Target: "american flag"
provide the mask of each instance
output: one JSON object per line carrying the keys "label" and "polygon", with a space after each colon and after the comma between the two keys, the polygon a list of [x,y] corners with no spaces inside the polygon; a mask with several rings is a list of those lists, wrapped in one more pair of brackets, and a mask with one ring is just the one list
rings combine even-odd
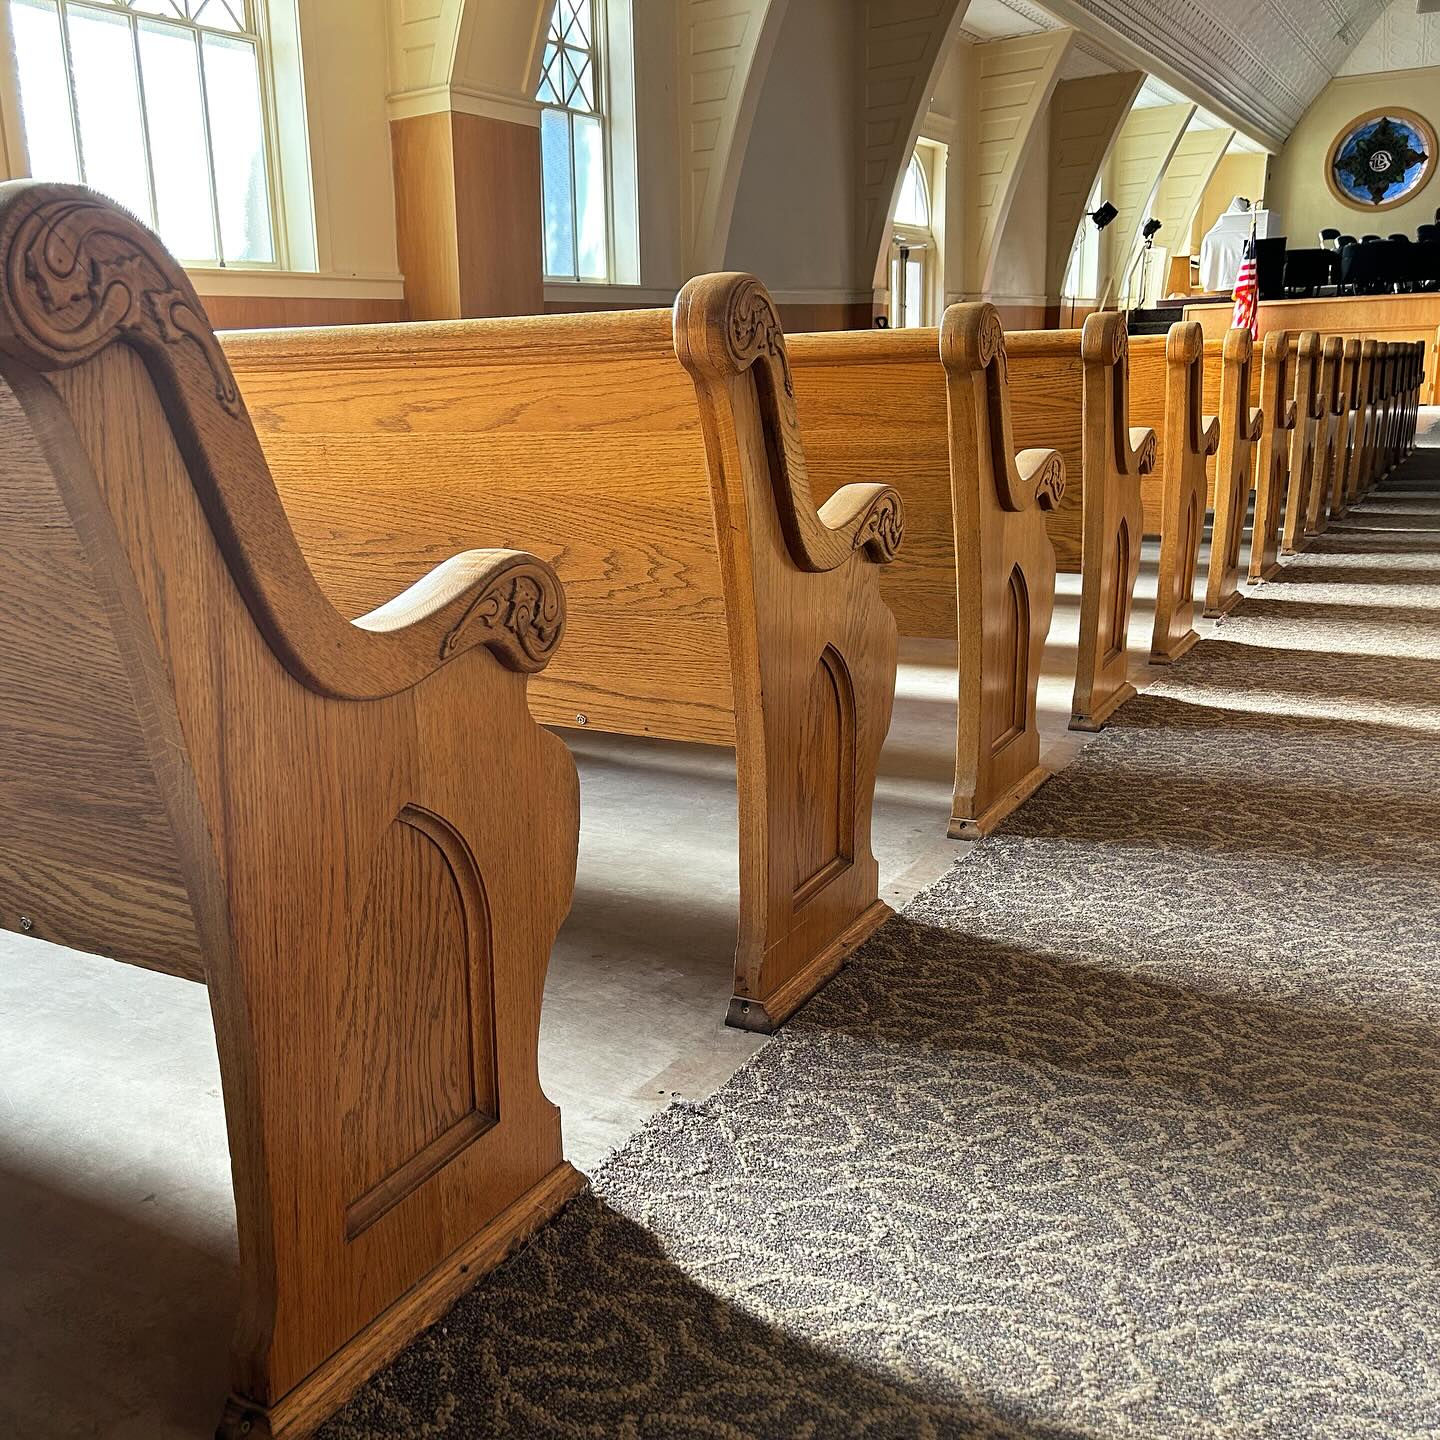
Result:
{"label": "american flag", "polygon": [[1247,329],[1254,339],[1258,337],[1258,285],[1256,255],[1257,251],[1253,221],[1252,230],[1242,254],[1242,261],[1233,292],[1234,305],[1232,328]]}

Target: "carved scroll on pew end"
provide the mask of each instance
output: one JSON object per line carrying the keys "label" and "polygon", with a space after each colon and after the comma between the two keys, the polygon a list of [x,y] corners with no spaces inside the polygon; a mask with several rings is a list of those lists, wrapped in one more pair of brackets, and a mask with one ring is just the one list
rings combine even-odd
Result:
{"label": "carved scroll on pew end", "polygon": [[0,765],[0,924],[31,917],[30,933],[205,982],[211,994],[234,1182],[242,1296],[224,1435],[308,1436],[349,1393],[583,1186],[562,1155],[558,1112],[541,1091],[536,1060],[541,998],[553,936],[570,905],[579,832],[575,763],[526,710],[527,674],[544,666],[563,633],[564,600],[552,569],[510,549],[463,554],[357,625],[326,601],[299,551],[227,362],[182,269],[131,215],[80,188],[17,183],[0,188],[0,724],[8,738]]}

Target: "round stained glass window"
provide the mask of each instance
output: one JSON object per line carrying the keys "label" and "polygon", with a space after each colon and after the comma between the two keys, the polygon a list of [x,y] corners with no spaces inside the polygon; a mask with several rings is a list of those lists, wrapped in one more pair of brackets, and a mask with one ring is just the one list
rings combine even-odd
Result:
{"label": "round stained glass window", "polygon": [[1341,130],[1330,150],[1326,177],[1335,196],[1354,208],[1373,211],[1389,209],[1410,200],[1430,179],[1436,167],[1436,135],[1432,126],[1418,114],[1400,108],[1363,115]]}

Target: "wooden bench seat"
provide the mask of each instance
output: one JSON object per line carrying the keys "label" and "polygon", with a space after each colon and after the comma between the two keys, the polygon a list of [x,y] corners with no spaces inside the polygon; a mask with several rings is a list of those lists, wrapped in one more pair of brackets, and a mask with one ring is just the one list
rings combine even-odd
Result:
{"label": "wooden bench seat", "polygon": [[1250,331],[1232,328],[1224,338],[1205,341],[1203,409],[1218,416],[1221,439],[1207,471],[1208,502],[1213,516],[1204,614],[1214,619],[1229,613],[1240,599],[1241,548],[1253,482],[1256,453],[1265,420],[1263,407],[1252,405],[1253,377],[1260,367]]}
{"label": "wooden bench seat", "polygon": [[1329,498],[1337,469],[1342,469],[1346,458],[1341,452],[1339,428],[1342,414],[1347,414],[1344,390],[1344,361],[1345,341],[1341,336],[1322,335],[1319,387],[1320,415],[1317,427],[1315,459],[1310,490],[1304,502],[1304,527],[1307,537],[1321,534],[1329,525]]}
{"label": "wooden bench seat", "polygon": [[1040,664],[1052,613],[1056,559],[1044,522],[1066,487],[1063,462],[1052,449],[1014,453],[1004,333],[997,312],[988,303],[950,306],[939,329],[850,331],[787,337],[810,478],[818,497],[872,476],[893,481],[906,504],[905,548],[881,573],[881,591],[904,636],[943,639],[957,645],[956,774],[948,834],[958,839],[987,833],[1043,782],[1036,704]]}
{"label": "wooden bench seat", "polygon": [[1205,411],[1205,355],[1203,331],[1197,322],[1177,322],[1165,336],[1136,338],[1131,345],[1131,415],[1154,428],[1157,438],[1157,460],[1143,490],[1144,534],[1161,538],[1156,606],[1150,662],[1169,664],[1196,644],[1194,586],[1207,505],[1207,463],[1220,447],[1220,418]]}
{"label": "wooden bench seat", "polygon": [[328,604],[301,557],[229,369],[184,271],[132,217],[84,189],[19,182],[0,186],[0,858],[0,924],[18,932],[207,983],[214,1020],[234,1181],[242,1303],[223,1437],[301,1437],[584,1183],[562,1157],[559,1113],[541,1091],[536,1064],[540,1007],[550,949],[574,890],[579,790],[571,756],[529,716],[525,686],[560,644],[565,604],[554,571],[531,555],[495,549],[460,553],[352,625]]}
{"label": "wooden bench seat", "polygon": [[1123,315],[1108,311],[1088,317],[1082,330],[1014,332],[1006,336],[1014,441],[1020,448],[1054,448],[1065,462],[1066,487],[1060,502],[1047,516],[1047,530],[1054,545],[1058,571],[1081,574],[1081,612],[1071,729],[1098,731],[1135,690],[1129,679],[1128,632],[1140,559],[1143,483],[1155,463],[1156,436],[1149,422],[1133,426],[1129,395],[1130,344]]}
{"label": "wooden bench seat", "polygon": [[896,625],[879,592],[878,566],[897,551],[903,521],[898,493],[881,483],[847,487],[816,510],[795,414],[789,357],[772,302],[751,276],[721,274],[690,281],[671,310],[235,334],[223,338],[305,556],[341,614],[358,615],[478,533],[551,562],[568,591],[571,641],[531,689],[532,712],[546,723],[736,747],[739,794],[740,908],[731,1023],[770,1031],[837,970],[850,950],[886,917],[869,837],[875,767],[891,715],[896,665]]}

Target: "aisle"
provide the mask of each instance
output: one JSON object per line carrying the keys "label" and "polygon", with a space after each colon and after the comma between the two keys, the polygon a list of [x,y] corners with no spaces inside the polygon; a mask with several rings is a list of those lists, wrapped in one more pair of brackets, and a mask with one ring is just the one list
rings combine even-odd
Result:
{"label": "aisle", "polygon": [[1389,1437],[1433,1434],[1440,1421],[1440,1109],[1440,451],[1419,457],[1261,590],[989,841],[913,902],[801,1016],[706,1103],[665,1111],[595,1175],[595,1189],[368,1388],[322,1433],[329,1440],[384,1436],[865,1437]]}

